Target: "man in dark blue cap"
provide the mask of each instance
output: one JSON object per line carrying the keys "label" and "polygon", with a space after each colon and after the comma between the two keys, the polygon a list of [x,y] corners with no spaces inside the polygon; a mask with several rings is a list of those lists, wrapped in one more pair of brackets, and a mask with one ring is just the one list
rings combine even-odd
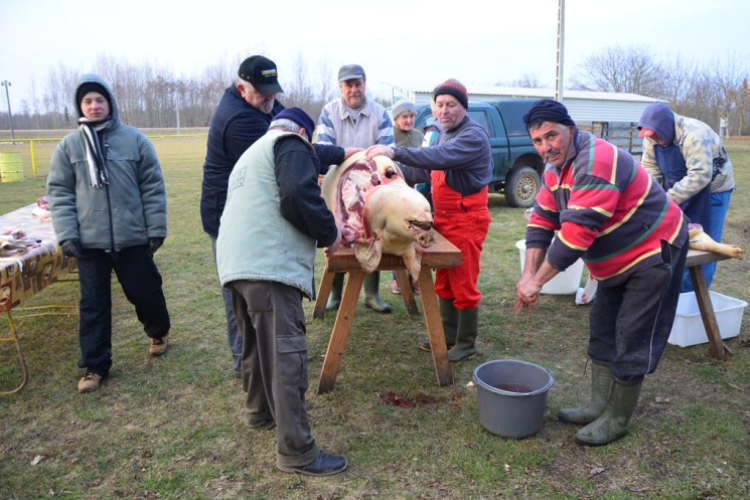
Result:
{"label": "man in dark blue cap", "polygon": [[[219,231],[220,219],[226,200],[228,178],[236,162],[244,152],[266,133],[271,120],[285,108],[276,98],[283,90],[279,83],[276,64],[265,56],[255,55],[244,60],[240,66],[235,84],[226,89],[213,117],[208,135],[206,159],[203,168],[203,177],[200,210],[204,230],[210,237],[215,259],[216,255],[216,240]],[[227,322],[227,335],[233,358],[233,368],[237,378],[241,377],[240,364],[242,353],[242,341],[232,309],[231,294],[222,287],[222,294]],[[325,165],[340,164],[351,152],[338,147],[315,145],[315,151]],[[306,131],[312,137],[313,128]]]}
{"label": "man in dark blue cap", "polygon": [[559,410],[558,416],[561,421],[584,426],[576,435],[577,442],[587,445],[604,445],[627,434],[645,376],[655,370],[663,352],[673,323],[688,246],[686,222],[680,209],[630,154],[587,132],[579,131],[563,104],[546,98],[537,102],[523,118],[536,150],[548,162],[527,229],[525,267],[516,288],[519,302],[525,306],[535,302],[544,284],[581,257],[599,284],[596,298],[591,309],[588,353],[592,360],[591,400],[584,406]]}
{"label": "man in dark blue cap", "polygon": [[320,193],[318,177],[321,171],[320,163],[309,140],[316,123],[300,108],[289,108],[276,115],[267,133],[253,144],[239,159],[229,178],[227,198],[217,241],[217,265],[221,284],[231,292],[233,309],[243,340],[242,371],[243,389],[247,394],[244,407],[247,425],[254,428],[277,428],[277,467],[283,471],[317,475],[328,475],[342,472],[347,466],[347,459],[320,450],[311,434],[306,408],[305,393],[308,387],[306,334],[302,297],[312,297],[313,266],[317,247],[327,247],[327,253],[334,253],[342,244],[340,232]]}

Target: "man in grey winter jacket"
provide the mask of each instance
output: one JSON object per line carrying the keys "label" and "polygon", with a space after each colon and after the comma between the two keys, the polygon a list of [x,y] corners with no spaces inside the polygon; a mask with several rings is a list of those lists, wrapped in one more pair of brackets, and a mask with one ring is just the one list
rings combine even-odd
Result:
{"label": "man in grey winter jacket", "polygon": [[111,87],[97,75],[81,76],[75,92],[74,101],[79,118],[79,130],[69,133],[56,148],[51,161],[47,184],[47,190],[55,233],[64,254],[77,258],[81,291],[80,312],[80,343],[82,353],[78,365],[87,370],[78,385],[79,392],[88,392],[98,389],[102,380],[107,377],[112,365],[111,274],[114,270],[128,300],[135,306],[137,315],[150,339],[149,354],[157,356],[166,352],[170,321],[162,288],[162,279],[152,257],[167,236],[166,195],[160,165],[152,145],[140,131],[121,123],[117,104]]}

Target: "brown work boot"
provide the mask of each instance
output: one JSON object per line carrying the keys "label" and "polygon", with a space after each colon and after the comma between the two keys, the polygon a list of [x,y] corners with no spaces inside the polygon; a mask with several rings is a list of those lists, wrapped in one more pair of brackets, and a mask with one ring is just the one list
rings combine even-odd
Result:
{"label": "brown work boot", "polygon": [[168,345],[168,335],[160,338],[151,338],[148,352],[152,356],[159,356],[165,353],[167,349]]}
{"label": "brown work boot", "polygon": [[91,372],[86,372],[84,376],[79,380],[78,385],[78,393],[84,393],[93,392],[99,388],[103,379],[101,375]]}

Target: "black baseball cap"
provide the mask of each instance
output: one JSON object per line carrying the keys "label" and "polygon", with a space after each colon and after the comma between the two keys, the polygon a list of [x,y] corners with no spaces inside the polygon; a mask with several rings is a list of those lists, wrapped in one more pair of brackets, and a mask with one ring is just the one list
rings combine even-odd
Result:
{"label": "black baseball cap", "polygon": [[239,77],[253,85],[253,86],[260,94],[265,95],[275,94],[283,91],[278,82],[277,68],[275,63],[266,57],[259,55],[255,55],[244,60],[240,66],[238,73]]}

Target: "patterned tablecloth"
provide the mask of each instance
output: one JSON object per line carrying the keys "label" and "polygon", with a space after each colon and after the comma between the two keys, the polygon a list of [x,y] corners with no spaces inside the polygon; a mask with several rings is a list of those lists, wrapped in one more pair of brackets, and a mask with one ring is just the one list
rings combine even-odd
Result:
{"label": "patterned tablecloth", "polygon": [[51,220],[38,217],[31,213],[38,204],[35,203],[0,216],[0,235],[15,233],[20,230],[26,235],[21,240],[26,248],[25,250],[5,252],[0,247],[0,313],[8,311],[35,295],[48,286],[76,269],[76,260],[63,255],[57,242]]}

